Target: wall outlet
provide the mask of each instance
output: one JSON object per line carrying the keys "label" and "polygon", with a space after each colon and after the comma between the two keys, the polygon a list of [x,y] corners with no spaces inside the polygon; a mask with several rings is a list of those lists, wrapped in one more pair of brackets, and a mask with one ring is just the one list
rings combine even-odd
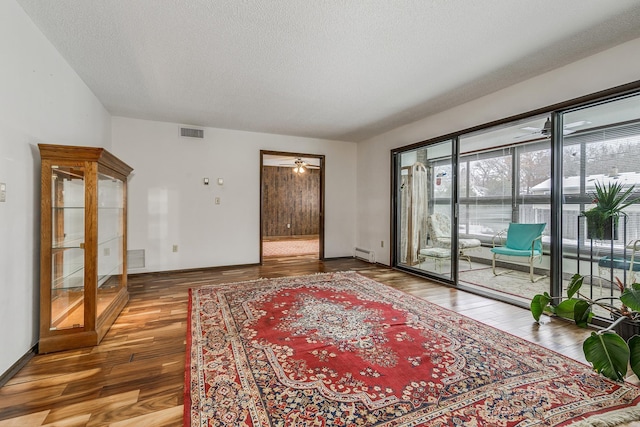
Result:
{"label": "wall outlet", "polygon": [[4,183],[0,183],[0,202],[5,202],[6,200],[6,184]]}
{"label": "wall outlet", "polygon": [[103,252],[104,256],[110,256],[110,248],[104,248]]}
{"label": "wall outlet", "polygon": [[221,203],[220,197],[215,197],[215,204],[218,205]]}
{"label": "wall outlet", "polygon": [[172,248],[173,253],[174,252],[178,252],[178,245],[176,244],[174,244]]}

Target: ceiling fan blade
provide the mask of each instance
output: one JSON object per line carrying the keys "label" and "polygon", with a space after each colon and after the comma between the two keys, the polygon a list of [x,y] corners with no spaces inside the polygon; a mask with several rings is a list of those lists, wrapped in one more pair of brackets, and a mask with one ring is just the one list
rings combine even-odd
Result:
{"label": "ceiling fan blade", "polygon": [[591,122],[583,120],[579,121],[578,121],[566,124],[564,126],[565,129],[570,129],[576,127],[582,126],[587,124],[591,124]]}
{"label": "ceiling fan blade", "polygon": [[540,129],[538,129],[538,130],[534,132],[530,132],[526,134],[519,135],[514,137],[514,139],[518,139],[530,137],[533,135],[540,134]]}

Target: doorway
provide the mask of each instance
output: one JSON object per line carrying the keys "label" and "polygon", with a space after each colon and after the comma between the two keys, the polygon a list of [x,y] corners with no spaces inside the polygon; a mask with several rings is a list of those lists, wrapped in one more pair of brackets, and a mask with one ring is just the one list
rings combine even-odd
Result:
{"label": "doorway", "polygon": [[266,258],[278,258],[305,257],[315,259],[324,259],[324,155],[268,151],[262,150],[260,166],[261,185],[260,198],[260,264]]}

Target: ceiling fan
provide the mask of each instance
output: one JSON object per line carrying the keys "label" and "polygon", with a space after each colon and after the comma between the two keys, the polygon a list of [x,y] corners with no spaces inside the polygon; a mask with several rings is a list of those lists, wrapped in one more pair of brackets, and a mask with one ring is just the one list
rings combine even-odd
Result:
{"label": "ceiling fan", "polygon": [[293,167],[293,172],[296,173],[303,173],[308,169],[319,169],[320,167],[316,165],[310,164],[300,158],[296,158],[293,162],[293,164],[289,163],[283,163],[280,165],[288,167]]}
{"label": "ceiling fan", "polygon": [[[538,128],[529,126],[521,128],[521,130],[529,131],[529,134],[517,136],[516,138],[520,138],[536,134],[539,134],[545,137],[551,136],[551,127],[552,127],[550,118],[547,118],[542,128]],[[574,133],[578,127],[592,123],[588,121],[583,120],[565,124],[563,127],[563,135],[568,135]]]}

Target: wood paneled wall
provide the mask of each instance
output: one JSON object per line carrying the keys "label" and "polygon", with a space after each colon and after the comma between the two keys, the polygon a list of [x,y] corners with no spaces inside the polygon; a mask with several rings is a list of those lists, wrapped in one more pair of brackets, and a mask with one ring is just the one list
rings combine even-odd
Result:
{"label": "wood paneled wall", "polygon": [[[263,166],[262,194],[263,212],[263,237],[307,235],[319,234],[320,186],[320,171],[316,169],[310,169],[301,174],[294,173],[292,168],[283,167]],[[286,225],[290,223],[290,229]]]}

